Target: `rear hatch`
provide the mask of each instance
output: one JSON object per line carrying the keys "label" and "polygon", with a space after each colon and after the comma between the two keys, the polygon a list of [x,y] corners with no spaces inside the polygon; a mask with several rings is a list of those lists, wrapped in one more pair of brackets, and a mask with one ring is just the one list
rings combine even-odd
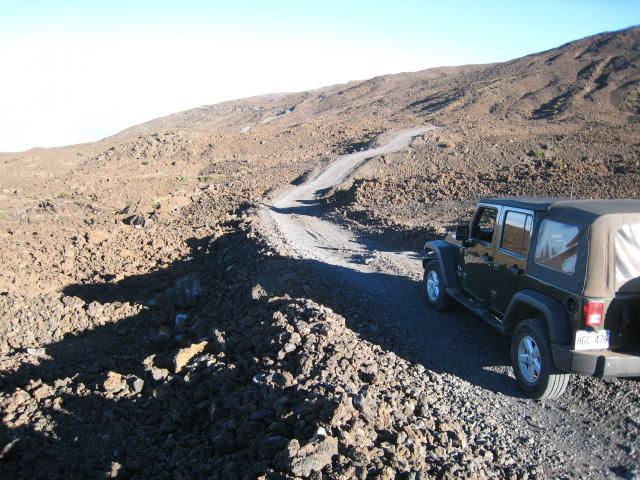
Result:
{"label": "rear hatch", "polygon": [[640,350],[640,294],[636,294],[628,293],[624,294],[618,293],[611,303],[607,311],[605,321],[605,328],[610,329],[610,350],[619,351]]}
{"label": "rear hatch", "polygon": [[640,224],[626,224],[621,226],[616,233],[614,246],[615,256],[615,296],[607,310],[605,322],[606,328],[610,329],[610,349],[615,350],[640,350]]}

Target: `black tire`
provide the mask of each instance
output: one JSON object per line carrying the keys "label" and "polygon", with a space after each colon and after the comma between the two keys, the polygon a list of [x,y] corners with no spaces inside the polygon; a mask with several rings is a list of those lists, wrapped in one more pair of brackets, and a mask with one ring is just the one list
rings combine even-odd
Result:
{"label": "black tire", "polygon": [[[520,388],[531,398],[540,400],[558,398],[563,394],[567,387],[570,375],[559,371],[555,366],[551,353],[549,339],[546,326],[542,320],[537,318],[524,319],[517,325],[511,340],[511,360],[517,382]],[[539,359],[539,364],[534,360]],[[522,354],[522,362],[519,360]]]}
{"label": "black tire", "polygon": [[[451,309],[454,303],[453,299],[447,294],[445,290],[443,277],[438,264],[436,261],[432,261],[427,264],[424,273],[423,284],[423,288],[427,302],[435,311],[445,311]],[[432,275],[431,279],[437,278],[437,295],[434,295],[434,290],[430,290],[429,281],[431,275]]]}

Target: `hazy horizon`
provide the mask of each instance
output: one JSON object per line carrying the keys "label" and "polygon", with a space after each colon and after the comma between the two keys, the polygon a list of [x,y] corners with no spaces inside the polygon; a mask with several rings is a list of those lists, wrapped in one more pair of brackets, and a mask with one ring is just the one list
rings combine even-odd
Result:
{"label": "hazy horizon", "polygon": [[50,2],[30,0],[18,4],[0,6],[0,51],[6,74],[0,77],[0,151],[13,151],[94,141],[140,123],[199,106],[272,93],[302,91],[383,75],[446,66],[499,62],[545,50],[594,34],[626,28],[639,23],[640,7],[637,2],[538,2],[529,5],[503,1],[457,3],[453,5],[412,1],[370,3],[358,1],[344,5],[334,0],[320,3],[281,1],[264,4],[254,1],[234,3],[190,1],[181,3],[141,1],[132,6],[121,0],[104,4],[75,1]]}

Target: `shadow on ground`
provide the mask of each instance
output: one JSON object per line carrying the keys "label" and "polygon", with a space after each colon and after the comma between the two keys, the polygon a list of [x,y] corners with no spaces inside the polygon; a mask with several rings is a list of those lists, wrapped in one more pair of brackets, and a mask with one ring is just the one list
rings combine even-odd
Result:
{"label": "shadow on ground", "polygon": [[[124,475],[128,478],[238,478],[256,476],[270,467],[279,468],[275,455],[290,438],[309,439],[318,416],[331,415],[325,400],[293,386],[266,385],[255,381],[262,360],[273,354],[274,342],[282,332],[269,325],[278,303],[266,299],[286,295],[311,298],[345,316],[349,326],[364,338],[432,370],[447,373],[490,390],[519,395],[509,378],[488,368],[508,364],[508,345],[497,333],[463,311],[441,316],[428,311],[422,304],[420,284],[407,278],[379,273],[365,273],[308,260],[297,260],[270,255],[265,246],[234,225],[235,230],[216,238],[192,239],[190,255],[166,268],[111,283],[69,285],[63,292],[89,303],[128,302],[143,305],[140,313],[112,324],[107,318],[101,327],[65,336],[63,340],[45,346],[46,356],[34,364],[26,362],[0,374],[0,393],[18,400],[2,414],[12,416],[15,427],[0,426],[0,446],[20,439],[0,462],[0,478],[92,478]],[[191,346],[205,339],[210,343],[199,364],[184,368],[188,375],[173,375],[174,358],[179,349]],[[188,320],[176,328],[176,314],[188,315]],[[105,382],[115,383],[120,390],[105,392]],[[109,371],[121,375],[115,381]],[[42,384],[49,387],[37,393]]]}

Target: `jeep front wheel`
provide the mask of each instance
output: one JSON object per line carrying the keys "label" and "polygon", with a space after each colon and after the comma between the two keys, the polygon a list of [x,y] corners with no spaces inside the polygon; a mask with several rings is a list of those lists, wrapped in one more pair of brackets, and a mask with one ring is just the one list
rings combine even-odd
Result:
{"label": "jeep front wheel", "polygon": [[426,266],[424,274],[424,280],[423,284],[426,298],[430,306],[437,311],[447,311],[452,305],[452,298],[446,293],[442,275],[438,263],[435,261],[431,261]]}
{"label": "jeep front wheel", "polygon": [[550,399],[560,397],[566,389],[569,379],[569,374],[559,372],[556,368],[551,355],[550,344],[545,324],[539,319],[526,319],[519,323],[513,334],[511,342],[511,358],[515,376],[520,387],[530,398],[539,399]]}

